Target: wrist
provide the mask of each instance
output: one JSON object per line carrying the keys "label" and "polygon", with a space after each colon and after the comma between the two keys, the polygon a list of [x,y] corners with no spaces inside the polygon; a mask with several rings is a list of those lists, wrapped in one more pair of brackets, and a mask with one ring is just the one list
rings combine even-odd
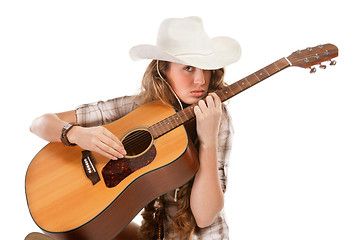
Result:
{"label": "wrist", "polygon": [[78,140],[77,136],[79,135],[79,128],[80,130],[81,126],[74,126],[68,131],[67,136],[67,137],[70,143],[78,145],[76,144],[78,144]]}
{"label": "wrist", "polygon": [[209,144],[200,143],[199,148],[199,154],[200,168],[207,168],[207,170],[213,169],[211,168],[217,169],[217,158],[218,150],[217,143],[207,143]]}
{"label": "wrist", "polygon": [[75,135],[71,134],[73,132],[72,130],[77,126],[79,126],[79,124],[72,122],[73,123],[68,123],[63,126],[61,133],[60,139],[62,143],[66,146],[74,146],[76,145],[73,137],[71,137]]}
{"label": "wrist", "polygon": [[202,141],[200,140],[199,139],[200,144],[200,148],[204,149],[205,150],[213,149],[217,149],[217,137],[213,137],[215,138],[207,138],[207,139]]}

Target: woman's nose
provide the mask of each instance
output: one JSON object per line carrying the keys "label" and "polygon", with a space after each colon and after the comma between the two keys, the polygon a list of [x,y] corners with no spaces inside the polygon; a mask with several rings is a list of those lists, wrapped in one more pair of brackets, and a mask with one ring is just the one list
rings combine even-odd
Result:
{"label": "woman's nose", "polygon": [[205,82],[204,70],[200,69],[197,68],[194,76],[194,83],[199,85],[203,85]]}

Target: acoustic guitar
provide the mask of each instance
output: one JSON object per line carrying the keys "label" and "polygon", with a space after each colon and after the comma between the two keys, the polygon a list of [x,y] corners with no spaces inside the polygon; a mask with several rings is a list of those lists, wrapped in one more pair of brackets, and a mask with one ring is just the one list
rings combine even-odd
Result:
{"label": "acoustic guitar", "polygon": [[[45,233],[55,239],[74,239],[79,240],[112,239],[133,219],[144,206],[157,197],[184,184],[192,178],[197,172],[199,165],[197,153],[189,136],[190,130],[186,131],[185,125],[195,120],[194,108],[196,104],[190,106],[181,111],[177,112],[171,107],[163,104],[158,100],[139,107],[122,118],[104,126],[118,137],[128,153],[124,159],[110,160],[99,154],[82,149],[78,146],[72,147],[66,147],[61,143],[48,143],[32,160],[27,171],[25,184],[28,207],[34,221]],[[333,58],[338,56],[338,48],[330,43],[314,47],[296,51],[289,56],[282,58],[246,77],[216,92],[222,101],[226,101],[237,94],[290,66],[296,66],[304,68],[311,68],[311,72],[315,71],[313,65],[320,64],[320,68],[327,68],[322,63],[329,60],[331,65],[335,65]]]}

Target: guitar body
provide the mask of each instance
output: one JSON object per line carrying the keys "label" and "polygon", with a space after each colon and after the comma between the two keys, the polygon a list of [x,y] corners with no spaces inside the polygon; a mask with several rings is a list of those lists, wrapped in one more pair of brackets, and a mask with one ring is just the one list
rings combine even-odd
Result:
{"label": "guitar body", "polygon": [[[91,164],[83,162],[84,152],[80,147],[66,147],[60,143],[49,143],[34,157],[27,170],[25,186],[28,206],[33,219],[42,230],[55,239],[112,239],[133,219],[144,206],[157,197],[189,181],[197,171],[199,164],[196,151],[183,125],[178,127],[155,139],[148,139],[148,146],[141,146],[137,153],[134,149],[133,155],[120,160],[112,161],[96,153],[92,153],[92,160]],[[154,101],[136,109],[132,112],[120,119],[104,126],[122,140],[133,140],[140,131],[146,133],[149,126],[174,114],[174,110],[158,101]],[[93,164],[98,174],[97,179],[89,176],[85,169],[92,168]]]}

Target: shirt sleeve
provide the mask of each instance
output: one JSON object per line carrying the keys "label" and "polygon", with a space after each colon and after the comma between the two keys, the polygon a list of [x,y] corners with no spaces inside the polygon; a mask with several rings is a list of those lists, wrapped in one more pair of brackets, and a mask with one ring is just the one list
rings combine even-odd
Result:
{"label": "shirt sleeve", "polygon": [[222,118],[220,124],[218,138],[218,171],[221,183],[221,186],[224,193],[225,193],[226,189],[227,181],[227,177],[228,169],[230,154],[232,146],[232,139],[234,132],[231,117],[226,107],[223,107],[223,111]]}
{"label": "shirt sleeve", "polygon": [[133,110],[137,107],[137,105],[134,100],[134,96],[126,96],[112,99],[105,101],[101,101],[93,103],[85,104],[78,106],[76,110],[77,123],[85,127],[89,127],[102,125],[107,124],[120,118],[124,116]]}

